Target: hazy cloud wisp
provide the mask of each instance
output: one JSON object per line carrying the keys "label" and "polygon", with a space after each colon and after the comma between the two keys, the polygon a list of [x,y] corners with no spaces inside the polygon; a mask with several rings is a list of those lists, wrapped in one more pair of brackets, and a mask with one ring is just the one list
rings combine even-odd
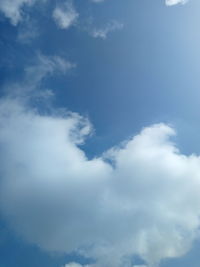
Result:
{"label": "hazy cloud wisp", "polygon": [[165,0],[165,2],[167,6],[171,6],[179,4],[185,4],[189,1],[187,0]]}
{"label": "hazy cloud wisp", "polygon": [[99,28],[95,27],[89,27],[88,31],[91,36],[95,38],[97,38],[106,39],[109,33],[110,33],[117,30],[121,30],[123,28],[123,24],[116,21],[112,21],[110,22],[103,27]]}

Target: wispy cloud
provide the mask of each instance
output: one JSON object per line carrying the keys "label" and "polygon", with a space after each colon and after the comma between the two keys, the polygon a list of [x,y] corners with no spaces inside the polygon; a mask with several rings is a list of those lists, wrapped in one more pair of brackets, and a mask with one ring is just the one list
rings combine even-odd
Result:
{"label": "wispy cloud", "polygon": [[0,10],[6,17],[10,19],[10,20],[13,25],[17,25],[22,19],[22,8],[26,5],[30,6],[36,2],[36,0],[0,0]]}
{"label": "wispy cloud", "polygon": [[91,2],[97,3],[101,3],[105,1],[103,0],[91,0]]}
{"label": "wispy cloud", "polygon": [[53,17],[58,26],[62,29],[67,29],[71,26],[75,24],[77,20],[79,15],[75,9],[75,8],[72,1],[66,1],[65,3],[56,7],[53,12]]}
{"label": "wispy cloud", "polygon": [[71,70],[72,69],[76,67],[76,64],[69,61],[59,56],[47,56],[39,52],[38,52],[31,65],[28,66],[24,68],[24,78],[20,81],[16,81],[15,83],[11,84],[7,84],[5,87],[6,93],[13,96],[25,96],[26,98],[29,96],[47,96],[51,95],[51,94],[50,90],[38,90],[36,89],[40,89],[42,82],[47,75],[51,75],[60,73],[65,74]]}
{"label": "wispy cloud", "polygon": [[[0,0],[0,11],[9,19],[12,24],[16,26],[18,23],[22,21],[24,16],[26,15],[24,12],[24,7],[30,7],[37,2],[37,3],[41,2],[45,2],[48,0],[40,0],[42,1],[34,0]],[[73,25],[77,22],[79,15],[74,6],[72,0],[66,0],[65,2],[58,4],[55,8],[53,12],[53,17],[57,24],[61,29],[66,29]],[[94,29],[93,28],[92,33],[94,37],[106,38],[108,32],[118,29],[122,27],[122,24],[114,22],[112,22],[105,26],[104,28],[100,29]],[[184,4],[188,2],[188,0],[165,0],[165,2],[167,6],[171,6],[179,4]],[[103,0],[90,0],[91,2],[96,3],[101,3],[105,1]]]}
{"label": "wispy cloud", "polygon": [[117,30],[121,30],[123,28],[123,24],[116,21],[112,21],[108,23],[105,26],[100,28],[94,27],[91,26],[88,30],[90,35],[95,38],[97,38],[106,39],[109,33],[113,32]]}
{"label": "wispy cloud", "polygon": [[171,6],[179,4],[184,4],[188,2],[188,0],[166,0],[165,2],[167,6]]}
{"label": "wispy cloud", "polygon": [[[24,11],[24,8],[30,7],[37,2],[38,3],[44,2],[42,3],[44,3],[48,0],[40,0],[42,1],[34,0],[0,0],[0,11],[9,19],[11,23],[15,26],[25,18],[27,17],[27,15]],[[59,27],[65,29],[69,28],[69,27],[75,23],[79,15],[75,9],[74,5],[72,0],[67,0],[63,3],[61,3],[56,6],[53,12],[53,17]]]}
{"label": "wispy cloud", "polygon": [[29,44],[40,35],[40,31],[38,26],[35,22],[30,20],[31,19],[26,19],[24,23],[19,26],[18,30],[18,34],[17,38],[19,42],[25,44]]}
{"label": "wispy cloud", "polygon": [[67,264],[63,267],[91,267],[88,265],[84,265],[74,262],[72,262]]}

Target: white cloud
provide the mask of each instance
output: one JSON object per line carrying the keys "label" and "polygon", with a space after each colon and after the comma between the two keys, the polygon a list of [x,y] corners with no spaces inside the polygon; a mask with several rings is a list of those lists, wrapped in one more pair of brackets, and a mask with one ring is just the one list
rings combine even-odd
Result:
{"label": "white cloud", "polygon": [[12,227],[28,241],[36,244],[45,250],[67,252],[75,251],[87,257],[91,257],[97,262],[92,266],[99,267],[108,267],[129,266],[128,261],[130,255],[137,254],[150,265],[158,262],[164,258],[181,256],[189,250],[193,241],[199,236],[200,194],[200,158],[194,155],[188,156],[181,154],[176,147],[168,138],[175,133],[172,128],[164,124],[160,124],[145,128],[137,135],[122,145],[112,149],[103,156],[89,160],[80,146],[91,129],[88,120],[74,113],[56,111],[48,115],[43,115],[20,101],[7,98],[0,101],[0,150],[1,168],[0,205],[1,211]]}
{"label": "white cloud", "polygon": [[184,4],[188,2],[188,0],[165,0],[165,2],[167,6],[171,6],[179,4]]}
{"label": "white cloud", "polygon": [[[155,125],[145,128],[137,135],[122,145],[114,148],[100,156],[89,160],[80,146],[92,128],[88,120],[75,113],[53,110],[51,114],[44,114],[30,107],[27,102],[15,96],[33,94],[34,89],[39,86],[46,75],[58,72],[65,73],[76,65],[56,56],[45,56],[39,53],[35,62],[32,66],[25,69],[25,78],[23,82],[14,86],[16,94],[0,100],[0,158],[1,162],[0,171],[1,175],[0,184],[0,211],[15,231],[28,241],[37,244],[40,248],[51,251],[68,252],[76,251],[87,257],[91,257],[97,262],[89,266],[106,267],[130,266],[129,257],[136,253],[150,265],[158,262],[164,258],[181,256],[189,250],[194,240],[199,237],[200,185],[200,156],[193,155],[187,156],[180,153],[174,144],[170,141],[170,137],[175,133],[172,128],[164,124]],[[60,28],[67,28],[75,22],[78,15],[71,4],[67,3],[63,9],[59,6],[54,11],[54,17]],[[14,5],[10,5],[11,1],[0,1],[0,8],[15,26],[21,19],[23,5],[34,3],[31,1],[16,1]],[[122,27],[118,22],[113,22],[102,29],[94,29],[91,34],[95,37],[106,38],[108,33]],[[64,267],[87,267],[76,263],[69,263]],[[167,1],[168,5],[177,4],[177,1]]]}
{"label": "white cloud", "polygon": [[72,1],[68,1],[61,5],[57,6],[54,10],[53,13],[53,17],[58,26],[62,29],[67,29],[71,26],[75,24],[77,20],[79,15],[75,9]]}
{"label": "white cloud", "polygon": [[[36,3],[46,2],[48,0],[40,0],[42,1],[34,0],[0,0],[0,10],[4,15],[6,18],[10,19],[11,23],[15,26],[24,19],[24,16],[27,17],[24,11],[24,7],[29,7]],[[69,0],[63,3],[64,4],[57,5],[53,12],[53,17],[57,24],[60,28],[65,29],[69,28],[71,25],[75,24],[77,20],[79,15],[76,11],[71,0]],[[28,38],[31,33],[26,32],[26,36],[28,33]],[[34,35],[37,34],[36,32]]]}
{"label": "white cloud", "polygon": [[94,37],[95,38],[99,38],[106,39],[108,34],[111,32],[118,30],[121,30],[123,28],[123,24],[116,21],[111,21],[111,22],[104,26],[105,27],[99,28],[90,28],[89,31],[90,35]]}
{"label": "white cloud", "polygon": [[[25,16],[23,9],[28,6],[32,6],[35,2],[39,2],[40,1],[36,0],[0,0],[0,11],[10,20],[13,25],[17,25],[20,21],[22,21],[24,14]],[[78,12],[75,9],[72,0],[68,0],[64,3],[59,5],[54,9],[53,13],[53,17],[58,26],[62,29],[66,29],[75,24],[76,23],[79,16]],[[97,37],[106,38],[107,33],[121,27],[120,24],[115,24],[115,27],[112,23],[107,25],[104,29],[94,29],[93,32],[94,37]],[[166,6],[170,6],[178,4],[184,4],[189,1],[187,0],[165,0]],[[89,0],[95,3],[99,3],[104,2],[104,0]],[[47,0],[42,0],[41,2],[45,2]]]}
{"label": "white cloud", "polygon": [[13,25],[17,25],[20,20],[21,22],[22,18],[23,10],[22,10],[25,5],[27,5],[29,6],[35,3],[36,0],[0,0],[0,10],[6,17],[10,19],[10,20]]}

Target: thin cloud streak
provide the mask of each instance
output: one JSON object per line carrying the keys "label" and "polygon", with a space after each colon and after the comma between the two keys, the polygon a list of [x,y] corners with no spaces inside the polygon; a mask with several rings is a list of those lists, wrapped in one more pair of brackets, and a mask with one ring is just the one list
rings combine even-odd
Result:
{"label": "thin cloud streak", "polygon": [[179,4],[185,4],[189,1],[187,0],[166,0],[165,2],[167,6],[171,6]]}
{"label": "thin cloud streak", "polygon": [[116,21],[112,21],[110,22],[103,27],[99,28],[93,27],[89,27],[88,31],[91,36],[95,38],[97,38],[106,39],[109,33],[119,30],[123,29],[124,25],[123,24]]}

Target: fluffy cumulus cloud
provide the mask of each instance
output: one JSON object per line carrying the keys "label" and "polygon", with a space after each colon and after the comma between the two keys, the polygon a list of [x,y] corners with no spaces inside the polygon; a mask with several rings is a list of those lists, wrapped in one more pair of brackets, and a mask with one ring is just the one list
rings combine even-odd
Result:
{"label": "fluffy cumulus cloud", "polygon": [[167,6],[171,6],[179,4],[186,4],[184,3],[188,2],[188,0],[166,0],[165,2]]}
{"label": "fluffy cumulus cloud", "polygon": [[[192,243],[199,236],[200,194],[200,158],[195,155],[187,156],[180,153],[170,139],[175,133],[170,126],[163,124],[153,125],[144,129],[134,137],[120,145],[99,156],[89,160],[80,146],[91,131],[91,126],[87,119],[75,113],[60,111],[53,111],[49,114],[42,114],[22,100],[7,97],[0,101],[0,154],[1,164],[0,171],[1,175],[0,186],[0,210],[13,229],[26,240],[37,245],[44,250],[68,253],[75,251],[86,257],[94,258],[94,267],[107,267],[130,266],[131,255],[138,255],[151,266],[157,263],[164,258],[181,256],[188,251]],[[80,266],[74,263],[68,266]]]}
{"label": "fluffy cumulus cloud", "polygon": [[[28,242],[33,243],[45,250],[67,253],[75,251],[81,255],[93,259],[93,263],[89,265],[83,265],[74,262],[66,264],[65,267],[139,267],[132,262],[133,255],[138,255],[148,265],[139,265],[144,267],[157,265],[161,259],[181,256],[191,248],[193,241],[199,238],[200,216],[200,157],[196,155],[187,156],[181,153],[171,140],[176,130],[165,124],[158,124],[143,128],[141,132],[119,145],[92,159],[88,159],[81,146],[92,131],[92,127],[88,119],[78,114],[63,110],[52,109],[48,112],[42,112],[31,106],[30,96],[35,97],[34,91],[40,87],[46,75],[58,72],[64,74],[76,65],[58,56],[44,56],[39,52],[32,66],[25,68],[24,80],[20,83],[14,84],[6,97],[0,99],[0,210],[1,214],[13,229]],[[73,7],[72,2],[68,2],[61,6],[57,6],[53,14],[58,26],[65,29],[75,23],[78,15]],[[0,8],[15,26],[21,19],[23,6],[33,4],[31,0],[6,1],[0,0]],[[101,30],[94,30],[92,34],[96,37],[106,38],[109,32],[122,27],[118,24],[114,23]],[[165,3],[170,6],[181,2],[169,0]]]}
{"label": "fluffy cumulus cloud", "polygon": [[79,15],[75,9],[75,8],[72,1],[68,1],[63,4],[56,7],[53,12],[53,17],[59,28],[60,27],[62,29],[67,29],[71,26],[75,24],[77,20]]}

